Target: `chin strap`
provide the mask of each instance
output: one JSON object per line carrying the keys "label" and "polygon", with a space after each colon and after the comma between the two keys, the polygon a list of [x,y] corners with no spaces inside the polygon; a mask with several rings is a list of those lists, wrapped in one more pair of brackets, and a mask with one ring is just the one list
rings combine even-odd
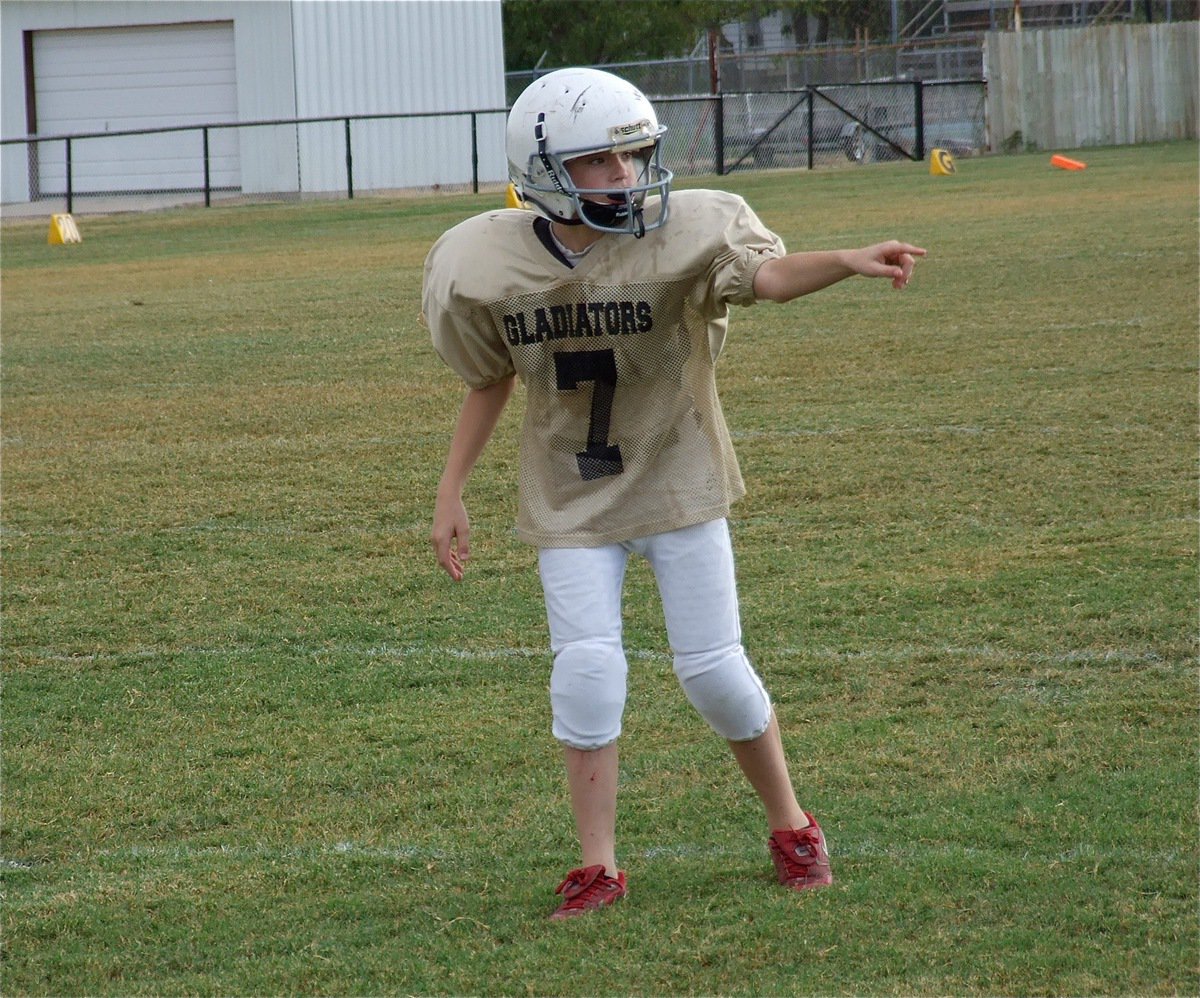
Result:
{"label": "chin strap", "polygon": [[622,206],[600,204],[595,202],[581,202],[581,210],[591,221],[614,232],[621,232],[626,230],[616,228],[614,223],[625,217],[632,217],[633,226],[629,231],[637,238],[645,237],[646,229],[643,216],[643,207],[639,204],[628,202]]}
{"label": "chin strap", "polygon": [[535,125],[535,138],[537,142],[538,156],[555,188],[558,193],[565,196],[570,196],[568,191],[564,187],[553,166],[546,149],[547,141],[545,134],[545,112],[540,112]]}

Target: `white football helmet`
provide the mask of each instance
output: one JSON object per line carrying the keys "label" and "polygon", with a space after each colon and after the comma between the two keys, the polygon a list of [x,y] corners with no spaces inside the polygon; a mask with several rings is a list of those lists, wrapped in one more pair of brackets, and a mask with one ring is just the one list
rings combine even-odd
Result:
{"label": "white football helmet", "polygon": [[[668,129],[658,123],[652,104],[635,86],[614,75],[587,67],[557,70],[535,80],[513,104],[507,120],[506,148],[511,180],[519,196],[547,219],[566,224],[584,224],[599,231],[631,234],[640,238],[648,230],[666,224],[671,172],[661,165],[659,140]],[[579,189],[572,183],[565,161],[590,153],[636,151],[642,164],[637,183],[629,189]],[[662,203],[656,218],[647,223],[642,216],[646,194],[659,194]]]}

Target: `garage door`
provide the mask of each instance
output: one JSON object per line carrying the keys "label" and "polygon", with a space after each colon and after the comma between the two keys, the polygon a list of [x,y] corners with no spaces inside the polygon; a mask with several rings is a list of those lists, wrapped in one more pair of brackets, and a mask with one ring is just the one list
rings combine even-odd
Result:
{"label": "garage door", "polygon": [[[233,22],[206,23],[36,32],[33,39],[33,88],[38,135],[104,132],[233,121],[237,119],[237,102]],[[72,182],[75,193],[188,190],[204,187],[203,137],[199,130],[163,134],[75,140],[72,144]],[[240,182],[237,129],[215,129],[209,133],[210,183],[215,188],[236,188]],[[34,169],[39,195],[62,194],[66,187],[65,142],[41,143]]]}

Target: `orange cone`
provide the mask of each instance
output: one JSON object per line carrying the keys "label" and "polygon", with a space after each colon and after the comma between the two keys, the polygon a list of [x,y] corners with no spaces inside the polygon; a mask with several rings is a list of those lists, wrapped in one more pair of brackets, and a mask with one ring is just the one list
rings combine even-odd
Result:
{"label": "orange cone", "polygon": [[1051,156],[1050,162],[1052,166],[1067,170],[1082,170],[1086,168],[1086,163],[1056,154]]}

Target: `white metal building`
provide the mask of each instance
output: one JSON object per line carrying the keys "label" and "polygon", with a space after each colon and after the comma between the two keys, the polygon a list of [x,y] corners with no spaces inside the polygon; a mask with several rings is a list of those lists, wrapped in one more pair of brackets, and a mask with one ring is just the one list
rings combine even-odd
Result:
{"label": "white metal building", "polygon": [[[5,0],[0,5],[0,136],[6,139],[194,125],[350,115],[443,112],[442,117],[354,122],[354,181],[362,189],[466,183],[472,179],[470,119],[444,113],[504,108],[505,98],[500,0]],[[343,122],[209,130],[210,185],[252,193],[339,190],[347,185]],[[75,193],[197,189],[203,182],[202,132],[193,131],[72,141],[72,180]],[[64,142],[45,142],[34,157],[20,144],[2,146],[0,197],[7,204],[63,191],[65,172]],[[481,180],[504,179],[503,115],[483,115],[478,118],[478,171]]]}

